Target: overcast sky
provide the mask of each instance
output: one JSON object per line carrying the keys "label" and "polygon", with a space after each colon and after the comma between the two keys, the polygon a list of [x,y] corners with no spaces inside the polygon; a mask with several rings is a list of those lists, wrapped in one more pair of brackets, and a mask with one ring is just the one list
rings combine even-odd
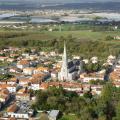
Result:
{"label": "overcast sky", "polygon": [[112,2],[110,1],[115,2],[120,2],[120,0],[0,0],[0,2],[3,1],[1,2],[10,1],[8,2],[15,1],[21,1],[19,2],[24,1],[30,1],[34,2],[47,3],[68,3],[75,2],[73,3],[80,2],[108,2],[108,1]]}
{"label": "overcast sky", "polygon": [[[73,3],[78,2],[104,2],[111,1],[116,2],[120,2],[120,0],[30,0],[31,1],[35,1],[33,2],[38,1],[43,3],[44,2],[64,2],[66,3],[75,2]],[[16,0],[18,1],[20,0]],[[28,1],[30,1],[28,0],[26,0]]]}

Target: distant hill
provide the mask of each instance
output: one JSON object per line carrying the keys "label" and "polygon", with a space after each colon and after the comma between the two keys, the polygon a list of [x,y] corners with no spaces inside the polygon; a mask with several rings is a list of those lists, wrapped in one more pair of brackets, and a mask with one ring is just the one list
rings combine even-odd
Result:
{"label": "distant hill", "polygon": [[120,10],[120,2],[106,2],[102,3],[104,2],[96,3],[74,3],[58,4],[54,3],[53,5],[53,3],[49,4],[51,3],[47,4],[48,3],[44,4],[38,3],[36,5],[36,2],[26,2],[26,0],[21,2],[17,2],[17,0],[13,1],[15,2],[1,2],[0,0],[0,9],[7,10],[5,9],[14,10],[24,10],[39,9],[82,9],[86,10],[84,9],[91,10],[100,10],[111,11],[115,11],[119,12]]}

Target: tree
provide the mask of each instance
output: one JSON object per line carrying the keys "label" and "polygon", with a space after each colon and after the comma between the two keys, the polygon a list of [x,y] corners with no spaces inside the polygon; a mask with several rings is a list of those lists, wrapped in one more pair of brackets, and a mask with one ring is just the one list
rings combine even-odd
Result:
{"label": "tree", "polygon": [[116,120],[120,120],[120,101],[119,101],[116,108]]}
{"label": "tree", "polygon": [[90,98],[91,99],[92,98],[92,94],[91,91],[87,91],[89,92],[84,93],[84,97],[86,98]]}
{"label": "tree", "polygon": [[98,108],[96,109],[99,109],[99,115],[102,116],[100,115],[105,116],[106,116],[106,120],[112,120],[113,117],[115,112],[114,106],[112,102],[113,98],[113,88],[112,83],[109,82],[105,85],[104,86],[101,94],[101,98],[99,99]]}
{"label": "tree", "polygon": [[49,120],[47,113],[42,113],[39,118],[39,120]]}
{"label": "tree", "polygon": [[57,109],[58,105],[57,107],[58,103],[57,102],[57,97],[53,96],[49,97],[48,97],[47,101],[47,105],[51,108],[49,109]]}
{"label": "tree", "polygon": [[110,41],[108,40],[112,40],[115,39],[111,36],[108,36],[107,35],[106,40]]}
{"label": "tree", "polygon": [[104,102],[108,102],[112,101],[113,90],[113,86],[111,82],[109,82],[105,84],[102,90],[101,97]]}
{"label": "tree", "polygon": [[93,120],[92,114],[92,110],[87,106],[85,107],[82,109],[81,108],[80,116],[80,120]]}

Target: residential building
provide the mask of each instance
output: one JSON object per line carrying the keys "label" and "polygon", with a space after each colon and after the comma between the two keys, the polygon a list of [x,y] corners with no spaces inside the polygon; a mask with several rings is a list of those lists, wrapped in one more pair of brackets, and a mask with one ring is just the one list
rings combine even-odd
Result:
{"label": "residential building", "polygon": [[17,65],[18,68],[23,69],[29,67],[29,62],[26,60],[22,60],[18,62]]}

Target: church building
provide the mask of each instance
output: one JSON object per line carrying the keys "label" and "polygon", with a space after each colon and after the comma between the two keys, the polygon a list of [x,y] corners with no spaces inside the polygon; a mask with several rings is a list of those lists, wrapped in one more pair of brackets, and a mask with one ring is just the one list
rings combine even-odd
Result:
{"label": "church building", "polygon": [[75,65],[73,61],[69,61],[68,63],[66,48],[66,42],[64,42],[64,51],[62,59],[62,65],[61,70],[58,74],[58,80],[65,81],[70,81],[75,80],[77,75],[78,75],[78,72],[76,68],[76,63]]}

